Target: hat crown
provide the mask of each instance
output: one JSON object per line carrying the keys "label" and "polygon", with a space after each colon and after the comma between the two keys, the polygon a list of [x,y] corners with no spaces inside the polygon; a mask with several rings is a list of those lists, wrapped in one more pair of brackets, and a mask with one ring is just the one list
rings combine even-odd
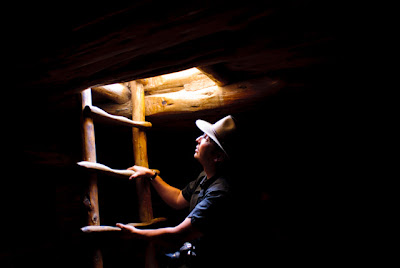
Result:
{"label": "hat crown", "polygon": [[225,117],[214,123],[213,128],[218,139],[222,144],[226,138],[236,130],[236,125],[232,116],[229,115]]}

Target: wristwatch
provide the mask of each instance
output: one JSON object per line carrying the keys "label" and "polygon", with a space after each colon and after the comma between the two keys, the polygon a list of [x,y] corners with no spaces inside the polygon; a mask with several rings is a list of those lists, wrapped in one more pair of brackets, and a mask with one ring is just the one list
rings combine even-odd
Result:
{"label": "wristwatch", "polygon": [[154,173],[154,175],[150,177],[149,178],[150,181],[153,181],[158,175],[157,171],[153,170],[152,170]]}

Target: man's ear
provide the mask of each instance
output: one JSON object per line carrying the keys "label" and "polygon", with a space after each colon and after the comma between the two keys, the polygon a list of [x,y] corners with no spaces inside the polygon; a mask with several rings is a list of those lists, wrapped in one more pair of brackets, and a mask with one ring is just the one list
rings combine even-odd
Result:
{"label": "man's ear", "polygon": [[215,159],[213,159],[215,163],[219,162],[223,162],[225,159],[225,154],[223,153],[219,153],[213,158]]}

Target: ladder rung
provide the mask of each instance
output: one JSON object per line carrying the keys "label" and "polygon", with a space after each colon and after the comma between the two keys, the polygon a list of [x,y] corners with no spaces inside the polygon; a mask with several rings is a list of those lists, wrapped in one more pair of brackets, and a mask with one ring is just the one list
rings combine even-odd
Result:
{"label": "ladder rung", "polygon": [[[109,167],[99,163],[97,163],[86,161],[82,161],[77,163],[80,166],[93,170],[99,171],[104,173],[108,173],[106,174],[116,176],[127,178],[128,178],[134,174],[134,171],[130,170],[123,170],[113,169]],[[157,173],[160,174],[160,171],[155,169],[152,170]]]}
{"label": "ladder rung", "polygon": [[110,114],[106,112],[98,107],[90,105],[86,105],[84,111],[91,112],[93,116],[94,119],[99,119],[107,122],[111,122],[125,126],[143,128],[149,128],[153,126],[150,122],[142,121],[134,121],[122,116],[118,116]]}
{"label": "ladder rung", "polygon": [[[112,226],[86,226],[81,228],[82,232],[87,233],[91,233],[110,232],[117,232],[121,231],[121,228]],[[130,223],[126,225],[128,225],[136,227],[146,227],[157,223],[160,222],[166,221],[166,218],[162,217],[158,218],[155,218],[147,222],[139,223]]]}

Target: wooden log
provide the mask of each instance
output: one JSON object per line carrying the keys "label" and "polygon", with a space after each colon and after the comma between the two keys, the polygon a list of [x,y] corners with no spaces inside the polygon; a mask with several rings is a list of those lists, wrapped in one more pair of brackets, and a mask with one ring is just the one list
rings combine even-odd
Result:
{"label": "wooden log", "polygon": [[152,95],[146,97],[146,116],[150,116],[155,117],[160,115],[179,114],[185,114],[205,110],[218,110],[220,111],[225,109],[232,113],[243,108],[250,107],[256,103],[264,99],[268,96],[276,92],[283,86],[283,82],[267,78],[260,78],[220,87],[216,86],[192,92],[185,92],[183,91],[160,95]]}
{"label": "wooden log", "polygon": [[[135,180],[137,192],[139,209],[139,218],[141,222],[148,222],[153,220],[153,212],[151,198],[150,184],[149,179],[139,178]],[[143,84],[135,81],[130,83],[132,106],[132,120],[137,121],[145,121],[145,110],[144,91]],[[135,165],[138,165],[148,167],[147,144],[147,139],[145,131],[137,128],[132,128],[133,146]],[[150,242],[146,247],[145,258],[145,267],[158,267],[155,250],[155,249]]]}
{"label": "wooden log", "polygon": [[120,125],[132,127],[147,128],[151,127],[153,125],[149,122],[141,121],[133,121],[125,117],[110,114],[99,108],[95,106],[89,105],[85,107],[85,111],[90,111],[92,114],[93,119],[98,119],[106,122],[115,123]]}
{"label": "wooden log", "polygon": [[147,86],[145,86],[145,96],[149,95],[162,94],[174,92],[181,90],[187,90],[194,91],[208,87],[214,86],[215,82],[206,75],[194,68],[187,70],[188,71],[194,69],[197,71],[190,75],[184,72],[181,77],[180,74],[181,72],[165,75],[155,77],[146,79],[147,81]]}
{"label": "wooden log", "polygon": [[81,231],[85,233],[103,232],[117,232],[121,231],[121,228],[112,226],[85,226],[81,228]]}
{"label": "wooden log", "polygon": [[[86,226],[81,228],[82,232],[86,233],[90,233],[109,232],[117,232],[121,231],[121,228],[113,226]],[[166,218],[162,217],[158,218],[155,218],[147,222],[133,223],[128,223],[127,225],[135,227],[148,227],[157,223],[161,222],[166,221]]]}
{"label": "wooden log", "polygon": [[[125,179],[129,178],[130,176],[134,175],[135,172],[131,170],[123,170],[113,169],[105,165],[98,163],[94,163],[86,161],[82,161],[77,163],[78,165],[92,170],[99,171],[108,175],[114,176],[117,177],[121,177]],[[160,175],[160,171],[156,169],[152,169],[153,171],[158,173]]]}
{"label": "wooden log", "polygon": [[[96,162],[96,154],[95,139],[93,119],[85,113],[82,112],[82,137],[83,160],[90,162]],[[87,190],[85,197],[84,203],[88,211],[88,217],[87,219],[88,225],[100,225],[100,220],[98,202],[97,174],[90,174]],[[91,95],[91,89],[86,89],[81,93],[82,103],[82,111],[86,108],[85,107],[92,104]]]}
{"label": "wooden log", "polygon": [[[153,79],[157,79],[155,82],[152,82],[152,87],[148,86],[145,92],[146,96],[150,95],[163,94],[175,92],[182,90],[190,91],[194,91],[209,87],[216,85],[214,81],[209,78],[209,77],[202,73],[198,73],[190,77],[179,78],[179,77],[165,81],[160,81],[157,76]],[[154,78],[150,78],[148,79],[152,79]]]}
{"label": "wooden log", "polygon": [[117,84],[103,85],[105,86],[92,87],[92,90],[102,96],[112,101],[120,104],[125,103],[130,100],[131,96],[130,95],[130,90],[124,85],[120,83],[115,83]]}
{"label": "wooden log", "polygon": [[201,71],[196,68],[192,68],[186,70],[158,76],[144,79],[136,80],[143,84],[146,94],[155,94],[154,91],[164,90],[172,88],[181,87],[183,88],[186,84],[190,84],[194,81],[206,79],[208,80],[208,77],[201,72]]}
{"label": "wooden log", "polygon": [[[139,219],[143,222],[147,222],[153,219],[153,213],[151,199],[150,185],[148,180],[143,178],[136,179],[136,184],[139,207]],[[147,167],[148,169],[147,143],[147,139],[146,134],[143,130],[136,128],[132,128],[133,142],[133,148],[135,165]],[[135,81],[130,83],[131,90],[132,104],[133,109],[132,114],[132,120],[137,121],[145,121],[145,110],[144,93],[144,89],[142,84]]]}
{"label": "wooden log", "polygon": [[211,66],[205,66],[197,67],[197,69],[198,69],[207,76],[219,86],[224,86],[229,84],[230,83],[230,79],[228,78],[228,74],[226,74],[226,71],[220,69],[224,69],[222,67],[218,67],[218,65],[213,66],[209,65]]}
{"label": "wooden log", "polygon": [[[92,118],[83,112],[86,106],[92,105],[91,89],[90,88],[81,92],[82,114],[82,147],[83,161],[96,162],[96,151],[95,142],[94,127]],[[87,210],[87,221],[88,226],[100,226],[100,221],[99,208],[98,197],[97,174],[91,172],[88,179],[88,184],[84,198],[83,202]],[[93,268],[103,268],[103,260],[101,250],[98,248],[94,248],[91,253],[92,258],[92,262],[91,264]]]}
{"label": "wooden log", "polygon": [[[184,91],[172,92],[167,94],[149,95],[145,97],[146,109],[146,117],[153,118],[161,117],[165,115],[184,115],[193,112],[198,112],[197,116],[202,112],[209,113],[214,110],[223,111],[225,110],[230,113],[234,113],[253,106],[256,103],[261,102],[281,89],[286,84],[280,80],[275,80],[268,77],[262,77],[260,78],[243,81],[220,87],[216,86],[198,90],[192,92]],[[124,104],[103,104],[101,108],[110,113],[127,117],[131,117],[132,103],[128,102]]]}

